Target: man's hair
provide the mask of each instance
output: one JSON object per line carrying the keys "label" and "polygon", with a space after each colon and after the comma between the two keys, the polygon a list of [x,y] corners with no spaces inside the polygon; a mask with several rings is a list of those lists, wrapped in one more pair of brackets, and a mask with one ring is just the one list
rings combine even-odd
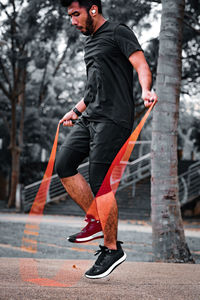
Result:
{"label": "man's hair", "polygon": [[92,5],[96,5],[98,7],[98,11],[101,15],[102,13],[102,7],[101,0],[60,0],[61,4],[63,7],[67,7],[71,5],[74,2],[78,2],[80,7],[85,7],[88,12],[92,6]]}

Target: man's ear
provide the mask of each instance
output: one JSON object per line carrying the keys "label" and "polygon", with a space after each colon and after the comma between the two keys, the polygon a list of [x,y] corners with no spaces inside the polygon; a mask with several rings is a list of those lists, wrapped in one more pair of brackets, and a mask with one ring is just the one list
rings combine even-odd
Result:
{"label": "man's ear", "polygon": [[90,15],[93,17],[97,15],[98,13],[98,7],[96,5],[92,5],[92,6],[89,11]]}

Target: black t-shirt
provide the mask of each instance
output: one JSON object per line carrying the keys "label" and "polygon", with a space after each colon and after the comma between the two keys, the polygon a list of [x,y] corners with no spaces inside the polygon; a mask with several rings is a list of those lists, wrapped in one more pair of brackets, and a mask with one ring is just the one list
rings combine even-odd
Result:
{"label": "black t-shirt", "polygon": [[83,115],[84,116],[91,120],[99,121],[103,120],[107,122],[112,121],[119,124],[124,127],[132,129],[134,117],[133,81],[133,67],[128,59],[133,52],[138,51],[142,51],[137,39],[132,30],[125,25],[106,21],[94,34],[86,39],[85,50],[85,60],[87,71],[87,80],[84,97],[84,101],[87,107]]}

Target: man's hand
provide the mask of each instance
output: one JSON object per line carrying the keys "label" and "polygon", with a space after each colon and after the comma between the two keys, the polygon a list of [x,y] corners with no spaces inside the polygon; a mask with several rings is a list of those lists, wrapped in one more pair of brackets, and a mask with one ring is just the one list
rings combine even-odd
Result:
{"label": "man's hand", "polygon": [[72,120],[76,120],[78,119],[78,115],[77,117],[76,113],[72,112],[74,111],[72,110],[70,111],[64,115],[62,119],[61,119],[59,123],[62,124],[64,125],[62,126],[66,126],[71,127],[74,125],[72,121]]}
{"label": "man's hand", "polygon": [[157,96],[155,92],[147,90],[146,90],[142,92],[142,97],[144,101],[144,104],[146,108],[150,107],[153,102],[156,101],[157,103]]}

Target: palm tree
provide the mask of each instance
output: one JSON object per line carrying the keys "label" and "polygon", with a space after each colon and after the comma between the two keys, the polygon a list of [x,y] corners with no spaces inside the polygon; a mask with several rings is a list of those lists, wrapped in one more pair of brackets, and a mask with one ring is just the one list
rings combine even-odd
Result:
{"label": "palm tree", "polygon": [[153,245],[154,257],[155,261],[172,262],[194,262],[185,239],[178,195],[177,158],[177,129],[179,106],[179,100],[181,80],[181,72],[182,64],[181,60],[182,44],[182,29],[184,13],[185,0],[164,0],[162,3],[162,14],[160,36],[159,54],[157,70],[156,89],[159,101],[155,108],[153,116],[152,149],[152,184],[151,191],[152,211]]}

